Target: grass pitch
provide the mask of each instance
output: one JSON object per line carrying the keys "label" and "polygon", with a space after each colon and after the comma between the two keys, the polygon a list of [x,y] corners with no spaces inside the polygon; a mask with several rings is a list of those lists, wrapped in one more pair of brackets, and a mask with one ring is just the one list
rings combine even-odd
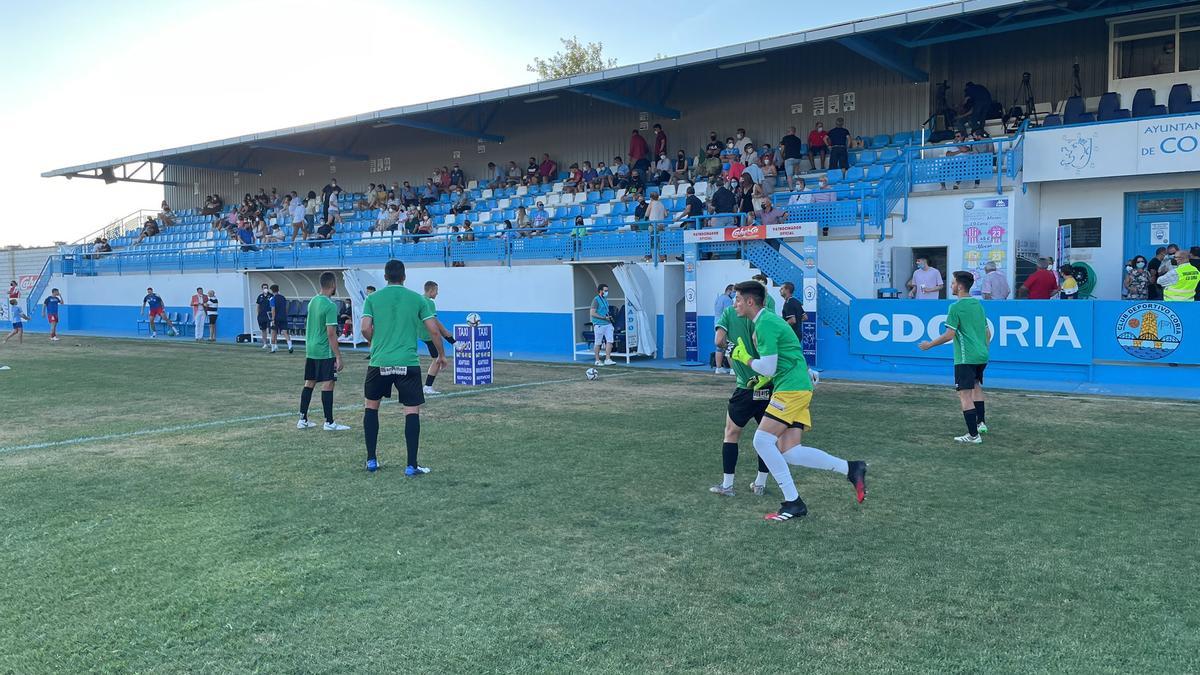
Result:
{"label": "grass pitch", "polygon": [[447,396],[431,400],[423,414],[422,459],[434,472],[420,480],[403,477],[403,419],[394,405],[381,412],[381,473],[365,474],[360,416],[364,358],[350,355],[336,395],[339,419],[354,428],[342,434],[293,428],[304,358],[230,346],[66,338],[55,345],[29,335],[25,345],[0,349],[0,436],[0,672],[711,672],[1183,672],[1200,670],[1200,565],[1197,560],[1200,405],[993,393],[987,413],[992,432],[980,448],[954,445],[963,425],[949,388],[822,383],[817,389],[809,445],[870,464],[868,501],[858,506],[843,476],[794,469],[811,515],[787,524],[761,520],[781,499],[773,483],[763,499],[749,493],[755,458],[746,432],[735,499],[706,491],[720,476],[720,438],[732,377],[606,367],[596,383],[584,380],[585,367],[497,362],[495,387],[469,390],[438,381]]}

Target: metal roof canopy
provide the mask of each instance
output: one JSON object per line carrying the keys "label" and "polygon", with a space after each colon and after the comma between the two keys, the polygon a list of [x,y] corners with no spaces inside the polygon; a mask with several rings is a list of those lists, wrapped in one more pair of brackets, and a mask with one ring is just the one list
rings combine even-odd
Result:
{"label": "metal roof canopy", "polygon": [[[676,74],[680,69],[741,59],[745,56],[833,41],[915,82],[928,81],[928,74],[913,66],[912,51],[923,46],[1095,17],[1187,4],[1182,0],[962,0],[692,53],[553,80],[365,113],[348,117],[101,161],[44,172],[42,176],[101,178],[109,182],[127,181],[161,183],[161,171],[147,180],[114,173],[113,168],[136,163],[155,163],[262,175],[261,170],[246,167],[256,149],[366,160],[366,155],[351,152],[358,135],[345,147],[332,147],[331,131],[400,126],[503,143],[504,136],[488,129],[497,109],[506,101],[572,93],[678,120],[683,113],[667,105]],[[297,142],[299,136],[314,135],[325,132],[323,141],[307,145]],[[187,156],[215,150],[225,150],[218,160]],[[237,163],[223,163],[226,156],[239,150],[246,151]]]}

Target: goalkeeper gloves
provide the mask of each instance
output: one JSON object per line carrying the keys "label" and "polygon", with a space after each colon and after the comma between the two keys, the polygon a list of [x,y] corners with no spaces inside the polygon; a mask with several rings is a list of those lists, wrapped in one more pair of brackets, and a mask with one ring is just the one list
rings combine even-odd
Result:
{"label": "goalkeeper gloves", "polygon": [[762,375],[757,375],[749,381],[752,390],[756,391],[769,386],[772,384],[773,377]]}
{"label": "goalkeeper gloves", "polygon": [[731,358],[748,366],[752,360],[752,359],[742,339],[743,338],[738,338],[737,343],[730,355]]}

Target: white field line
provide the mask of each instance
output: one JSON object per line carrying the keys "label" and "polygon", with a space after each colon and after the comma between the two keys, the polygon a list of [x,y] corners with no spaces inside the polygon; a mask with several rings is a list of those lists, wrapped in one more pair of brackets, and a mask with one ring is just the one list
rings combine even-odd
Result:
{"label": "white field line", "polygon": [[[83,437],[15,446],[0,447],[0,455],[24,451],[125,439],[153,435],[174,433],[258,421],[288,417],[298,417],[298,411],[285,412],[217,420],[134,431]],[[468,390],[428,396],[427,399],[443,399],[486,394],[496,392],[581,381],[580,377],[498,386],[475,390]],[[602,376],[602,379],[654,372],[625,371]],[[361,404],[337,406],[335,410],[354,410],[362,408]],[[384,403],[391,403],[393,399],[385,399]]]}

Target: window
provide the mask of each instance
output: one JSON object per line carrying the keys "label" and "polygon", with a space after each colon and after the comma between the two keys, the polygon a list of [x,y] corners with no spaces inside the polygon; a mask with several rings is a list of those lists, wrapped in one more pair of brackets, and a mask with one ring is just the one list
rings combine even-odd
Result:
{"label": "window", "polygon": [[1143,17],[1110,23],[1112,48],[1112,70],[1115,79],[1132,78],[1200,70],[1200,12],[1192,12],[1184,14],[1170,14],[1151,17]]}
{"label": "window", "polygon": [[1183,198],[1142,198],[1137,203],[1137,209],[1139,214],[1178,213],[1184,212],[1184,202]]}

